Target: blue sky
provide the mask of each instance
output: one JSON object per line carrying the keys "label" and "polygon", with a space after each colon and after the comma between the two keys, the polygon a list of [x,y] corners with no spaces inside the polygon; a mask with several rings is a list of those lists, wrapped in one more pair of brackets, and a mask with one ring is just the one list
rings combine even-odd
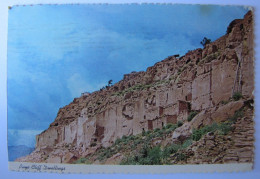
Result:
{"label": "blue sky", "polygon": [[13,7],[9,12],[8,33],[8,139],[9,145],[19,145],[25,139],[29,141],[27,145],[34,145],[35,134],[47,129],[50,123],[54,121],[59,108],[69,104],[75,97],[79,97],[82,92],[99,90],[103,86],[107,84],[108,80],[112,79],[114,83],[122,79],[123,75],[132,71],[144,71],[149,66],[171,55],[178,54],[184,55],[187,51],[201,47],[200,42],[204,36],[214,40],[225,34],[227,26],[233,19],[242,18],[248,9],[238,6],[161,5],[42,5]]}

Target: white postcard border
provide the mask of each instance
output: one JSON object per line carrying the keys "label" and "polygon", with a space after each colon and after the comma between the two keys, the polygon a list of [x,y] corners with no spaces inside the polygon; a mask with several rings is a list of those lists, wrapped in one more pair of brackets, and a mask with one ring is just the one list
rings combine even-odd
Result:
{"label": "white postcard border", "polygon": [[98,165],[76,164],[59,164],[41,163],[13,162],[9,162],[9,170],[13,171],[24,172],[37,172],[60,173],[88,173],[86,174],[93,173],[97,174],[100,173],[118,173],[147,174],[151,174],[174,173],[198,173],[219,172],[242,172],[251,171],[253,168],[253,163],[243,163],[221,164],[212,164],[178,165]]}

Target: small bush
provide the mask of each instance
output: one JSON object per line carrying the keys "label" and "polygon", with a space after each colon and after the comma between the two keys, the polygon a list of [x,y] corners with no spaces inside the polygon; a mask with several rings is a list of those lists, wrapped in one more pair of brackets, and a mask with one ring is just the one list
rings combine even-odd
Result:
{"label": "small bush", "polygon": [[191,145],[192,143],[192,139],[186,139],[182,145],[181,146],[182,149],[184,149]]}
{"label": "small bush", "polygon": [[178,126],[175,124],[167,124],[166,127],[165,133],[168,134],[175,130]]}
{"label": "small bush", "polygon": [[220,135],[224,135],[228,134],[228,132],[232,130],[231,124],[229,123],[221,123],[223,124],[219,124],[218,128],[219,132]]}
{"label": "small bush", "polygon": [[118,147],[117,145],[117,151],[119,151],[123,148],[120,144]]}
{"label": "small bush", "polygon": [[158,137],[162,137],[164,134],[165,133],[161,130],[160,130],[156,132],[155,136]]}
{"label": "small bush", "polygon": [[116,139],[116,140],[114,144],[117,145],[121,143],[121,139],[120,138]]}
{"label": "small bush", "polygon": [[164,127],[167,129],[174,127],[173,126],[175,125],[171,123],[168,124]]}
{"label": "small bush", "polygon": [[161,131],[160,130],[159,128],[155,128],[154,131],[155,132]]}
{"label": "small bush", "polygon": [[228,121],[232,123],[235,123],[236,122],[238,118],[240,118],[244,116],[243,109],[239,109],[241,110],[237,110],[232,117],[228,118]]}
{"label": "small bush", "polygon": [[166,129],[165,132],[167,134],[171,133],[173,131],[170,127],[170,129]]}
{"label": "small bush", "polygon": [[129,140],[135,140],[136,138],[136,136],[132,135],[129,137]]}
{"label": "small bush", "polygon": [[81,157],[83,158],[81,158],[74,162],[76,164],[89,164],[90,163],[87,158]]}
{"label": "small bush", "polygon": [[164,149],[164,152],[163,150],[164,156],[170,157],[169,156],[169,155],[175,153],[179,150],[180,146],[176,144],[173,144],[169,146]]}
{"label": "small bush", "polygon": [[123,135],[121,139],[122,144],[123,143],[127,143],[128,141],[128,137],[124,135]]}
{"label": "small bush", "polygon": [[141,143],[143,141],[141,139],[137,139],[135,140],[134,141],[134,145],[137,145]]}
{"label": "small bush", "polygon": [[225,105],[228,104],[229,101],[223,100],[222,99],[221,104]]}
{"label": "small bush", "polygon": [[189,115],[187,119],[189,121],[190,121],[199,113],[196,111],[192,111]]}
{"label": "small bush", "polygon": [[185,154],[181,153],[177,153],[176,156],[176,160],[178,161],[182,161],[187,159],[187,156]]}
{"label": "small bush", "polygon": [[[229,134],[227,133],[233,129],[231,125],[233,124],[238,117],[239,116],[240,118],[243,114],[244,113],[240,111],[240,110],[236,112],[233,117],[229,119],[228,122],[221,123],[217,124],[218,123],[213,123],[212,125],[201,127],[203,128],[198,129],[193,131],[192,136],[192,140],[196,141],[200,140],[202,136],[209,132],[213,132],[218,131],[218,132],[220,135],[224,135]],[[187,140],[185,145],[189,145],[188,140]]]}
{"label": "small bush", "polygon": [[197,141],[201,139],[202,136],[209,132],[214,132],[218,129],[218,125],[215,123],[213,123],[213,124],[209,126],[205,126],[199,129],[193,131],[192,136],[192,140],[193,140]]}
{"label": "small bush", "polygon": [[142,136],[146,136],[146,131],[144,129],[142,132]]}
{"label": "small bush", "polygon": [[153,139],[155,136],[156,138],[156,133],[149,133],[151,134],[147,135],[147,141],[149,141]]}
{"label": "small bush", "polygon": [[192,139],[196,141],[200,140],[200,139],[202,136],[203,135],[202,130],[194,130],[192,134]]}
{"label": "small bush", "polygon": [[236,101],[237,101],[242,98],[242,94],[239,92],[237,92],[233,94],[232,98]]}
{"label": "small bush", "polygon": [[183,123],[182,121],[178,121],[177,124],[178,127],[180,127],[184,124]]}
{"label": "small bush", "polygon": [[97,145],[94,141],[93,143],[90,144],[90,147],[93,147]]}
{"label": "small bush", "polygon": [[144,145],[143,147],[138,154],[132,155],[124,159],[120,164],[123,165],[137,165],[135,164],[142,165],[159,165],[163,163],[161,162],[162,156],[162,152],[159,146],[157,146],[152,148],[148,145]]}

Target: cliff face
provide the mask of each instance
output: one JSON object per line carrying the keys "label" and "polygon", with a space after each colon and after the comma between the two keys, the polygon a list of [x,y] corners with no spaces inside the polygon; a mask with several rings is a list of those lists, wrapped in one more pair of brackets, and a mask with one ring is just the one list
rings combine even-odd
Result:
{"label": "cliff face", "polygon": [[[72,103],[60,109],[55,120],[48,129],[43,132],[36,137],[37,142],[35,151],[29,156],[19,159],[20,161],[67,163],[94,152],[101,147],[109,147],[119,138],[123,136],[136,135],[146,131],[165,126],[170,123],[176,124],[180,121],[185,124],[174,131],[170,137],[170,141],[180,141],[191,135],[192,130],[217,122],[223,122],[230,116],[234,115],[235,111],[241,108],[247,100],[253,99],[254,81],[253,34],[253,23],[251,10],[249,11],[243,19],[235,20],[229,26],[226,35],[209,44],[203,49],[198,49],[190,51],[181,57],[171,56],[149,68],[144,72],[133,72],[124,76],[123,80],[105,89],[88,94],[84,94],[79,98],[75,98]],[[244,99],[225,104],[235,93],[241,93]],[[187,119],[191,111],[198,113],[195,118],[188,122]],[[253,137],[253,133],[245,134]]]}

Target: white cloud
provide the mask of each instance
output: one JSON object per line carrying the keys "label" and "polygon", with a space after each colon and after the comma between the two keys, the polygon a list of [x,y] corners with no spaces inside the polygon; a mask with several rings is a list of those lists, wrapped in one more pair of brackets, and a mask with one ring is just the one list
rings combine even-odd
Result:
{"label": "white cloud", "polygon": [[74,73],[67,81],[67,87],[69,90],[72,98],[78,97],[82,94],[81,93],[87,92],[91,92],[97,90],[97,88],[100,88],[106,84],[91,84],[86,81],[87,78],[82,77],[79,73]]}
{"label": "white cloud", "polygon": [[37,130],[22,130],[8,129],[8,146],[12,146],[25,145],[29,147],[34,147],[36,143],[36,135],[40,134],[43,131]]}

